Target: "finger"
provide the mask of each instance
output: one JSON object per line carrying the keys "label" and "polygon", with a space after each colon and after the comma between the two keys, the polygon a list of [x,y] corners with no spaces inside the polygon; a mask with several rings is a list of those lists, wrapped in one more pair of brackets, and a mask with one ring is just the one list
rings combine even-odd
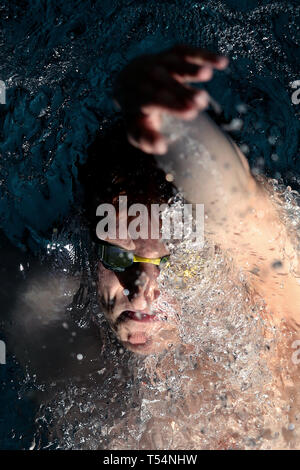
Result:
{"label": "finger", "polygon": [[173,115],[187,120],[194,119],[200,110],[204,110],[208,105],[209,98],[207,93],[203,90],[197,90],[193,99],[189,98],[183,99],[182,98],[178,99],[176,95],[166,89],[162,89],[148,102],[140,107],[140,109],[145,115],[150,115],[156,112],[167,112]]}
{"label": "finger", "polygon": [[213,53],[209,51],[191,46],[181,45],[176,45],[172,50],[177,56],[183,58],[187,61],[199,65],[210,65],[217,69],[222,70],[227,67],[228,63],[228,59],[224,56]]}
{"label": "finger", "polygon": [[148,115],[152,114],[154,112],[167,112],[172,115],[185,120],[191,120],[195,118],[200,110],[204,110],[208,106],[208,102],[206,101],[201,102],[201,105],[197,105],[193,102],[189,102],[187,101],[178,103],[173,101],[173,96],[169,94],[164,90],[159,96],[158,101],[144,106],[142,108],[142,112]]}
{"label": "finger", "polygon": [[182,82],[195,81],[207,81],[211,79],[213,74],[213,67],[206,65],[203,66],[188,62],[179,57],[175,54],[170,53],[164,56],[159,63],[163,67],[178,81]]}
{"label": "finger", "polygon": [[164,154],[167,150],[167,144],[165,139],[158,130],[161,125],[161,116],[157,113],[154,115],[148,116],[141,113],[136,116],[132,116],[131,119],[127,119],[127,134],[129,142],[133,145],[146,153]]}
{"label": "finger", "polygon": [[[172,73],[173,78],[174,78],[181,83],[190,82],[205,82],[211,80],[213,75],[213,68],[206,65],[204,66],[197,66],[198,68],[198,72],[194,75],[189,75],[185,73],[175,73],[177,72]],[[193,65],[195,64],[191,64],[189,65]]]}
{"label": "finger", "polygon": [[[202,110],[206,108],[208,104],[208,95],[205,90],[201,90],[179,83],[173,78],[166,74],[166,76],[161,75],[160,80],[155,83],[152,81],[141,85],[140,94],[136,95],[136,98],[132,97],[132,100],[140,100],[139,107],[144,114],[149,114],[157,109],[161,109],[164,111],[179,111],[181,116],[183,111],[189,111],[193,109],[198,110]],[[195,112],[191,114],[195,117]]]}
{"label": "finger", "polygon": [[166,90],[174,95],[179,102],[187,100],[188,101],[194,101],[199,93],[201,95],[201,91],[195,88],[185,85],[181,82],[179,83],[174,77],[170,76],[170,74],[164,67],[160,66],[155,66],[149,74],[149,81],[140,84],[141,96],[146,96],[148,88],[149,95],[154,97],[157,92],[161,90]]}

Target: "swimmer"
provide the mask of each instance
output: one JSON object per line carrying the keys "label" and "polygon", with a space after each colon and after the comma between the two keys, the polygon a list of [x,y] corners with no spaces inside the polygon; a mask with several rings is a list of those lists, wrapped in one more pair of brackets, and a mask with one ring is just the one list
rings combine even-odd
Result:
{"label": "swimmer", "polygon": [[[125,160],[123,171],[129,175],[131,165],[141,165],[145,168],[143,176],[138,176],[129,190],[136,195],[134,202],[140,202],[140,180],[146,194],[149,185],[148,201],[159,202],[161,198],[158,188],[163,186],[163,180],[154,168],[149,167],[150,154],[156,155],[155,160],[159,168],[166,169],[172,163],[175,187],[179,188],[188,202],[205,205],[205,234],[225,252],[229,253],[235,264],[246,276],[248,286],[264,300],[266,306],[265,311],[275,324],[284,318],[294,330],[300,326],[300,287],[294,272],[298,265],[297,253],[276,208],[261,181],[257,181],[252,175],[246,158],[238,147],[209,117],[205,111],[209,104],[209,97],[206,91],[190,86],[191,82],[205,82],[211,79],[215,70],[225,70],[228,64],[228,58],[200,49],[187,46],[177,46],[158,54],[141,56],[132,61],[119,75],[115,88],[115,101],[123,113],[129,142],[144,153],[137,156],[134,163]],[[161,239],[153,241],[149,232],[148,239],[106,239],[103,244],[98,238],[100,258],[98,265],[98,296],[102,310],[120,342],[127,348],[139,354],[157,353],[177,341],[175,314],[162,319],[154,305],[166,295],[158,287],[159,268],[170,254]],[[194,120],[199,113],[197,135],[198,142],[204,146],[213,157],[208,164],[202,165],[191,156],[184,160],[174,151],[170,157],[167,152],[168,143],[162,132],[163,114],[187,121]],[[119,194],[128,194],[128,185],[118,186],[113,179],[111,198],[103,198],[102,203],[116,201]],[[176,310],[176,300],[170,299],[171,310]],[[192,175],[188,178],[183,176],[187,167]],[[124,178],[124,173],[115,177],[116,182],[120,177]]]}
{"label": "swimmer", "polygon": [[[187,84],[193,82],[205,82],[212,78],[214,70],[224,70],[228,63],[227,58],[199,49],[186,46],[178,46],[158,54],[142,56],[134,60],[120,73],[115,86],[115,100],[122,111],[130,145],[126,155],[125,144],[121,142],[125,153],[120,154],[121,148],[117,146],[117,158],[108,158],[105,164],[99,155],[99,141],[94,147],[95,167],[87,166],[86,193],[90,192],[88,199],[92,233],[97,229],[96,207],[102,202],[117,204],[119,195],[128,194],[128,205],[132,202],[149,204],[167,202],[174,194],[174,187],[178,186],[188,202],[205,204],[205,236],[210,239],[225,252],[229,252],[237,268],[247,275],[247,283],[265,302],[267,312],[275,323],[285,318],[295,330],[299,328],[300,298],[299,285],[293,272],[297,271],[297,254],[275,206],[262,184],[252,175],[245,157],[236,145],[205,113],[209,100],[208,94]],[[181,311],[176,301],[160,290],[158,283],[160,268],[170,254],[162,239],[152,240],[150,234],[146,239],[133,239],[96,240],[98,263],[98,296],[100,307],[118,339],[127,349],[140,354],[159,352],[178,341],[177,319]],[[189,122],[197,117],[197,138],[214,157],[213,166],[209,168],[195,163],[192,159],[183,161],[178,154],[171,154],[175,180],[168,183],[161,169],[170,157],[167,152],[167,142],[161,132],[163,113]],[[54,326],[54,319],[50,304],[40,313],[33,294],[26,294],[23,307],[14,310],[32,312],[32,316]],[[39,274],[33,277],[36,288],[55,303],[56,284],[63,285],[61,280],[46,280]],[[168,303],[170,314],[161,313],[160,302]],[[216,193],[216,170],[221,176],[220,192]],[[55,304],[55,321],[61,326],[60,311]],[[184,170],[183,165],[191,169],[192,177],[183,178]],[[31,326],[28,313],[17,315]],[[124,261],[130,256],[137,260],[124,267]],[[113,266],[118,252],[123,265]],[[72,281],[73,286],[70,292],[75,292],[79,283]],[[37,351],[44,346],[35,341]],[[53,336],[58,337],[57,329],[53,327]],[[113,133],[110,137],[117,144],[116,137]],[[62,352],[67,343],[62,339]],[[23,351],[23,343],[18,342],[19,347]],[[19,329],[24,331],[23,321]],[[69,300],[62,294],[65,303]],[[37,354],[30,355],[39,358]]]}
{"label": "swimmer", "polygon": [[[248,286],[264,300],[266,306],[264,315],[268,315],[273,324],[285,319],[295,331],[299,326],[300,299],[299,285],[294,274],[297,270],[297,253],[278,212],[263,184],[252,175],[245,157],[240,150],[206,114],[209,98],[206,93],[192,88],[187,83],[211,80],[214,69],[225,70],[228,60],[202,50],[181,46],[159,54],[140,57],[128,65],[120,75],[115,87],[115,99],[122,110],[130,144],[128,148],[112,134],[116,158],[97,142],[91,152],[97,161],[95,166],[87,166],[87,182],[93,181],[97,184],[86,184],[88,216],[94,235],[97,222],[96,207],[102,202],[117,204],[120,195],[128,195],[128,205],[135,202],[147,204],[168,202],[179,187],[187,202],[205,204],[205,236],[225,253],[229,253],[237,269],[245,274]],[[92,399],[84,393],[96,385],[97,405],[92,404],[93,410],[103,413],[95,428],[95,442],[80,444],[86,448],[108,447],[108,443],[100,441],[98,423],[103,421],[113,389],[121,400],[116,412],[110,404],[109,426],[122,416],[127,405],[137,422],[126,392],[132,394],[127,380],[132,370],[120,382],[119,361],[127,362],[128,355],[112,355],[107,342],[99,343],[97,324],[86,328],[76,325],[68,315],[68,307],[79,288],[78,279],[69,279],[63,274],[45,275],[39,267],[23,281],[23,271],[15,274],[16,266],[33,266],[34,260],[20,253],[15,254],[12,246],[0,239],[3,263],[14,254],[13,269],[9,281],[7,269],[0,272],[3,315],[7,314],[8,328],[12,337],[9,341],[9,347],[32,374],[37,372],[39,380],[52,383],[36,400],[42,403],[55,401],[59,390],[65,394],[69,383],[83,384],[82,401]],[[178,303],[159,287],[159,273],[166,265],[170,253],[162,239],[153,240],[149,232],[147,239],[95,239],[97,266],[97,290],[100,307],[120,344],[129,350],[142,356],[160,352],[179,342],[178,321],[181,312]],[[193,158],[182,160],[179,154],[167,152],[167,143],[163,134],[162,113],[183,121],[202,123],[197,132],[197,138],[214,158],[210,160],[210,166],[197,164]],[[204,389],[210,390],[201,371],[206,369],[202,361],[201,366],[188,372],[196,378],[189,381],[198,391],[198,384],[205,384]],[[61,418],[71,427],[82,418],[74,407],[66,413],[59,408]],[[164,170],[171,157],[174,181],[166,181]],[[16,290],[16,277],[22,285],[15,298],[10,293]],[[81,426],[85,440],[92,426]],[[99,393],[105,380],[109,383],[106,394]],[[81,438],[72,431],[72,447]],[[194,395],[184,401],[196,406]],[[146,442],[145,448],[160,448],[155,444]],[[146,439],[151,438],[150,425],[145,432]],[[187,166],[190,170],[190,178],[183,177]],[[161,428],[161,421],[153,419],[154,426]],[[61,429],[59,421],[55,432],[60,435]],[[125,421],[126,435],[138,435],[129,432]],[[203,444],[200,439],[194,448],[200,448]],[[75,402],[80,402],[75,388]],[[232,444],[223,444],[216,444],[223,448]],[[167,304],[167,313],[160,307]],[[176,412],[169,415],[176,421]],[[119,381],[124,388],[116,389]],[[211,393],[207,399],[214,403]],[[137,362],[140,356],[131,355]],[[221,176],[216,182],[215,174]],[[116,431],[117,437],[123,434]]]}

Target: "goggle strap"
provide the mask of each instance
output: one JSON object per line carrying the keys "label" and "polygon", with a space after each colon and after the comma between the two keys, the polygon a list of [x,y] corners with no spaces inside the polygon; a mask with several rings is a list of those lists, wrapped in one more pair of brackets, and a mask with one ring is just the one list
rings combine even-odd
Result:
{"label": "goggle strap", "polygon": [[161,259],[162,258],[146,258],[135,255],[134,254],[133,261],[136,262],[140,262],[152,264],[156,265],[160,265]]}

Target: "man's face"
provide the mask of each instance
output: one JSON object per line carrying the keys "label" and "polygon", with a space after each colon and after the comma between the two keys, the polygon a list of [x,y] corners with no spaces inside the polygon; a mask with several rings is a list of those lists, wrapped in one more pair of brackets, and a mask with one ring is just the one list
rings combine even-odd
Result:
{"label": "man's face", "polygon": [[[134,352],[141,354],[148,354],[162,351],[170,344],[177,342],[177,330],[174,312],[176,307],[174,299],[170,299],[166,294],[160,292],[158,285],[159,267],[153,264],[143,263],[135,263],[123,272],[116,272],[106,268],[99,261],[98,268],[98,298],[105,315],[117,337],[124,346]],[[136,255],[147,258],[159,258],[167,255],[168,251],[161,240],[133,240],[113,240],[113,245],[131,251]],[[163,304],[164,310],[159,306]]]}

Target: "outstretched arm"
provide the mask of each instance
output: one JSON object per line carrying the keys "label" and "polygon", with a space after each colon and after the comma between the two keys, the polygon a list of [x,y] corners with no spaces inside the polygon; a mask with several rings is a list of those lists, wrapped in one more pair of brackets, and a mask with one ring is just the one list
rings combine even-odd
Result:
{"label": "outstretched arm", "polygon": [[[185,82],[210,80],[214,68],[223,69],[226,65],[226,59],[197,49],[179,47],[155,56],[147,56],[137,59],[124,70],[119,79],[116,97],[123,110],[127,121],[129,140],[147,153],[155,153],[158,164],[166,171],[173,173],[175,183],[189,201],[204,204],[207,217],[205,221],[205,231],[225,250],[229,250],[237,265],[248,273],[248,280],[263,297],[272,311],[281,316],[290,316],[297,322],[300,317],[300,304],[299,285],[291,272],[292,264],[296,262],[296,255],[276,208],[264,189],[252,176],[246,159],[240,150],[225,133],[204,113],[192,122],[199,111],[203,111],[208,103],[207,93],[188,87]],[[164,129],[163,116],[167,113],[172,121],[169,127],[174,130],[174,126],[178,126],[175,133],[181,133],[180,122],[186,119],[186,135],[167,147],[167,142],[162,133]],[[131,79],[135,80],[134,87],[135,91],[134,95],[128,91],[132,86]]]}

